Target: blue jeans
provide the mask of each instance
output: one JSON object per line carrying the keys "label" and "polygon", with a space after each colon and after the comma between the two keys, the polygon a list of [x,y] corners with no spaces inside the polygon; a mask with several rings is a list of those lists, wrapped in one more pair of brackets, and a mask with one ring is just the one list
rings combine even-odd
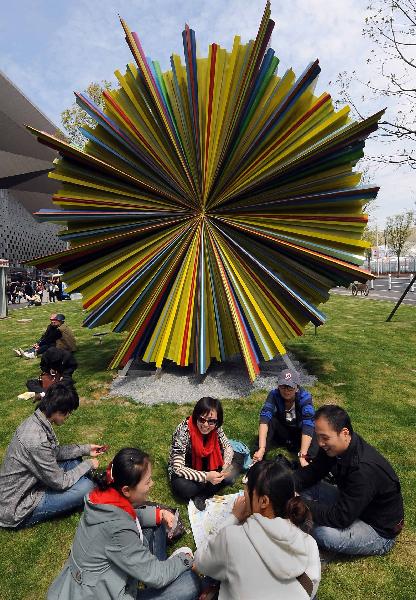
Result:
{"label": "blue jeans", "polygon": [[[93,482],[85,476],[82,476],[72,487],[64,491],[47,490],[42,499],[31,514],[23,522],[20,526],[25,527],[48,520],[56,516],[67,514],[83,506],[84,496],[90,492],[95,486]],[[64,471],[68,471],[76,467],[81,461],[81,459],[72,459],[58,462],[60,466]]]}
{"label": "blue jeans", "polygon": [[[199,577],[189,569],[181,574],[178,578],[163,588],[148,588],[144,590],[139,590],[136,596],[137,600],[196,600],[199,595],[200,586]],[[143,529],[143,533],[149,544],[149,549],[160,561],[167,560],[166,545],[166,531],[164,525],[154,528],[147,528]]]}
{"label": "blue jeans", "polygon": [[[340,529],[326,526],[316,525],[313,527],[312,534],[316,540],[319,547],[325,550],[352,555],[381,555],[387,553],[393,546],[395,542],[395,538],[384,538],[379,534],[369,525],[361,520],[357,519],[348,528]],[[339,492],[337,487],[326,482],[320,482],[303,491],[300,495],[305,501],[310,500],[314,500],[327,505],[331,505],[335,503],[338,497]]]}

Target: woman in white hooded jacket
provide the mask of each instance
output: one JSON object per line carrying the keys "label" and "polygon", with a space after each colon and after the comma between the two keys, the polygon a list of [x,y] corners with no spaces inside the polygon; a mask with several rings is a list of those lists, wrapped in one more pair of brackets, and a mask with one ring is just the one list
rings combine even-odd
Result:
{"label": "woman in white hooded jacket", "polygon": [[211,538],[206,547],[197,549],[194,565],[198,571],[219,581],[220,585],[219,600],[306,600],[315,596],[320,580],[320,563],[318,547],[314,539],[300,528],[310,520],[310,512],[300,498],[295,496],[294,485],[291,472],[281,465],[273,461],[262,461],[255,464],[248,472],[244,495],[237,499],[230,517],[216,536]]}

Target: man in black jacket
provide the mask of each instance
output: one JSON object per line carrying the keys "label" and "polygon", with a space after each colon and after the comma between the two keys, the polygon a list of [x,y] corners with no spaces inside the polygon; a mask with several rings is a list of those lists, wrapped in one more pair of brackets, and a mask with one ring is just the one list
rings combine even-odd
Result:
{"label": "man in black jacket", "polygon": [[[404,520],[403,501],[398,477],[389,463],[376,449],[365,442],[360,436],[353,432],[350,419],[346,411],[335,405],[326,405],[317,410],[315,417],[315,431],[320,449],[313,463],[306,467],[297,471],[294,476],[296,488],[311,510],[314,523],[313,535],[322,549],[354,555],[367,555],[384,554],[390,550],[402,528]],[[321,480],[331,472],[337,485],[333,486]]]}

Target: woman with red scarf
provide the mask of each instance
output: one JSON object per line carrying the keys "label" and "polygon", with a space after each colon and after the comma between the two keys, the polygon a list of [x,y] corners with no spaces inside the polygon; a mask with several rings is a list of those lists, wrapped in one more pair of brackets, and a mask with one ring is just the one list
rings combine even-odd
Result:
{"label": "woman with red scarf", "polygon": [[[199,595],[199,578],[191,571],[193,560],[191,549],[181,548],[166,561],[166,531],[164,525],[171,526],[172,513],[154,506],[144,506],[149,491],[153,485],[151,463],[147,454],[135,448],[124,448],[117,453],[97,487],[87,496],[84,512],[76,532],[70,554],[62,572],[54,581],[48,591],[47,600],[111,600],[115,599],[132,600],[170,600],[179,598],[183,600],[196,600]],[[145,585],[146,589],[138,589],[139,582]]]}
{"label": "woman with red scarf", "polygon": [[223,420],[223,410],[219,400],[209,397],[204,397],[199,400],[195,406],[192,415],[180,423],[173,434],[168,466],[168,471],[174,493],[185,500],[193,499],[196,507],[200,510],[205,510],[205,500],[217,493],[220,488],[231,484],[235,481],[236,471],[231,465],[233,458],[233,450],[222,428]]}

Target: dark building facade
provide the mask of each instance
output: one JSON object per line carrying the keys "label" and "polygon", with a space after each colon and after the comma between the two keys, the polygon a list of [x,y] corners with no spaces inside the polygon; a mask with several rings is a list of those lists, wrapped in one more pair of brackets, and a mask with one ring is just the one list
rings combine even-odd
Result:
{"label": "dark building facade", "polygon": [[35,137],[26,130],[25,124],[29,124],[39,129],[52,133],[56,131],[56,126],[44,116],[4,74],[0,72],[0,258],[8,260],[11,268],[19,268],[23,262],[39,256],[65,250],[67,244],[56,237],[59,226],[52,224],[38,223],[31,214],[41,208],[53,208],[51,197],[59,187],[59,183],[47,178],[53,162],[57,156],[54,151],[38,143]]}

